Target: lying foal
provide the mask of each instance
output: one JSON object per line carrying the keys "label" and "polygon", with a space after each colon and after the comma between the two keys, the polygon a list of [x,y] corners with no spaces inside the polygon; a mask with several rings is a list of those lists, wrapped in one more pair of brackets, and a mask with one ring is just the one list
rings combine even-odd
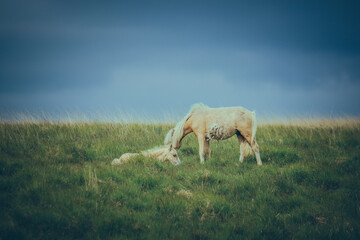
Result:
{"label": "lying foal", "polygon": [[112,161],[111,165],[119,165],[124,163],[127,162],[133,158],[137,156],[142,155],[146,157],[150,157],[155,158],[162,162],[167,161],[171,162],[172,164],[176,165],[180,164],[180,160],[176,151],[172,146],[173,145],[164,145],[162,146],[156,147],[148,150],[142,151],[139,153],[124,153],[120,158],[116,158]]}

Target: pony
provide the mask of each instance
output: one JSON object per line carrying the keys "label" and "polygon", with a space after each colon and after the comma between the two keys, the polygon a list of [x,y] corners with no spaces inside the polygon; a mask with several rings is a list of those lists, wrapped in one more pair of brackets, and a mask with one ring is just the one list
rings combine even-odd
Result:
{"label": "pony", "polygon": [[147,157],[155,158],[160,161],[163,162],[168,161],[173,164],[176,165],[180,164],[180,160],[178,156],[177,151],[170,145],[163,145],[165,146],[161,146],[153,148],[148,150],[142,151],[139,153],[126,153],[122,154],[120,158],[116,158],[112,161],[111,165],[119,165],[129,161],[131,159],[137,156],[141,155]]}
{"label": "pony", "polygon": [[192,131],[198,139],[199,147],[200,162],[204,164],[204,154],[206,154],[206,158],[209,159],[211,154],[210,145],[210,140],[224,140],[236,135],[240,146],[240,155],[239,160],[242,164],[245,156],[250,154],[252,150],[255,154],[258,165],[262,165],[259,150],[259,146],[256,141],[256,136],[257,124],[255,112],[252,112],[242,107],[211,108],[201,103],[199,103],[192,106],[189,112],[182,120],[177,123],[175,127],[169,130],[164,140],[164,144],[171,144],[175,149],[179,149],[181,147],[183,138]]}

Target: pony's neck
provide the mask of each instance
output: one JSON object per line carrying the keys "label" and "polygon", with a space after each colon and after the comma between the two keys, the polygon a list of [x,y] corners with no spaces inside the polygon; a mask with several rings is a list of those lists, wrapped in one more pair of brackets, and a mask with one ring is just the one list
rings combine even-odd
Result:
{"label": "pony's neck", "polygon": [[186,122],[184,128],[183,134],[179,141],[180,145],[181,144],[184,137],[190,133],[193,132],[192,128],[189,123],[190,122]]}
{"label": "pony's neck", "polygon": [[183,137],[184,137],[188,134],[194,131],[193,130],[192,128],[190,119],[187,121],[186,122],[184,126],[184,128]]}
{"label": "pony's neck", "polygon": [[172,139],[172,143],[173,147],[178,148],[180,147],[182,140],[186,135],[192,132],[191,123],[192,122],[188,120],[191,118],[192,114],[191,112],[186,116],[179,122],[177,124],[174,129],[174,131]]}
{"label": "pony's neck", "polygon": [[183,137],[192,132],[193,130],[191,126],[191,117],[195,114],[202,111],[207,110],[210,108],[202,103],[197,103],[192,106],[189,112],[182,120],[178,122],[174,128],[174,132],[172,138],[172,144],[176,149],[180,147]]}

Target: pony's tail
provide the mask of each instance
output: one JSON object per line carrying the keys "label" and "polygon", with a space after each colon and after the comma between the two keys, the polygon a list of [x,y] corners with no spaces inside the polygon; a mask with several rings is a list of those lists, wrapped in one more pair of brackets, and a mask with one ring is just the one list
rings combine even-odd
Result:
{"label": "pony's tail", "polygon": [[251,145],[252,145],[255,139],[257,128],[257,124],[255,111],[253,112],[252,113],[252,130]]}
{"label": "pony's tail", "polygon": [[248,156],[254,153],[251,147],[255,139],[257,129],[257,125],[256,116],[255,112],[251,112],[252,124],[252,131],[251,140],[250,144],[248,141],[242,141],[240,144],[240,148],[244,155],[244,157]]}

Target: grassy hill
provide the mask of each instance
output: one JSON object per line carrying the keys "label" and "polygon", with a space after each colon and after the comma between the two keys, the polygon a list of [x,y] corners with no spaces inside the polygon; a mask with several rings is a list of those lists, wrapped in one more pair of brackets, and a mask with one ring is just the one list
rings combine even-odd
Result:
{"label": "grassy hill", "polygon": [[165,124],[67,123],[0,123],[0,239],[72,239],[76,238],[91,239],[248,239],[305,239],[360,239],[360,120],[323,120],[318,121],[297,121],[280,124],[261,124],[256,133],[264,166],[257,166],[254,156],[248,156],[243,164],[238,163],[239,151],[236,137],[218,143],[211,142],[212,158],[202,166],[199,162],[197,141],[193,135],[187,136],[178,152],[182,163],[178,167],[140,156],[133,161],[114,168],[110,164],[111,160],[126,152],[138,152],[161,144],[166,133],[172,126]]}

